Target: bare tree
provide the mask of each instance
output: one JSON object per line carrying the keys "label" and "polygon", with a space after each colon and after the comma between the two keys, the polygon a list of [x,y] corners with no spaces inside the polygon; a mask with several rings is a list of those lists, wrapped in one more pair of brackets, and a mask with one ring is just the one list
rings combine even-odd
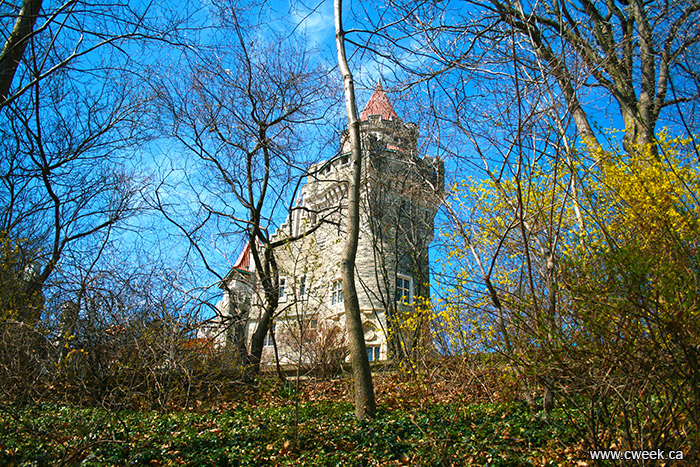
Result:
{"label": "bare tree", "polygon": [[[179,34],[182,28],[189,27],[192,13],[189,4],[181,4],[178,10],[167,10],[150,4],[137,6],[128,3],[92,2],[88,3],[81,0],[68,0],[64,2],[48,3],[41,0],[23,0],[20,6],[6,2],[2,5],[12,11],[2,16],[3,25],[7,27],[0,59],[0,109],[34,89],[43,81],[71,67],[72,73],[94,71],[100,68],[107,69],[94,57],[111,55],[122,59],[141,49],[144,44],[152,41],[163,46],[188,44]],[[128,67],[132,74],[137,72],[136,64],[145,69],[149,64],[133,60]],[[118,68],[125,62],[113,61],[112,71]]]}
{"label": "bare tree", "polygon": [[6,40],[0,58],[0,102],[4,102],[8,95],[15,74],[30,38],[35,23],[42,5],[42,0],[23,0],[21,9],[18,15],[14,26],[9,36]]}
{"label": "bare tree", "polygon": [[[138,210],[138,196],[144,184],[134,169],[133,154],[148,137],[151,119],[146,116],[149,102],[148,93],[138,76],[146,66],[133,58],[129,51],[144,45],[140,40],[154,33],[149,10],[137,11],[128,7],[114,8],[106,15],[107,5],[93,5],[85,10],[80,2],[69,2],[49,11],[40,11],[41,2],[26,2],[21,11],[15,16],[17,25],[6,39],[2,59],[3,96],[0,153],[0,166],[3,173],[1,196],[0,227],[11,241],[21,243],[28,253],[22,281],[28,302],[41,296],[43,288],[56,270],[69,271],[68,263],[58,267],[66,255],[90,262],[117,227]],[[40,317],[41,305],[26,307],[26,321],[35,323]]]}
{"label": "bare tree", "polygon": [[353,77],[348,65],[345,48],[345,31],[343,27],[343,0],[335,0],[334,5],[336,40],[339,68],[343,79],[351,150],[350,165],[350,176],[348,185],[347,220],[347,237],[341,261],[341,273],[349,348],[354,380],[355,414],[358,419],[373,417],[376,411],[376,404],[371,373],[365,342],[360,309],[355,280],[355,266],[360,224],[360,191],[362,160],[362,149],[360,135],[360,125],[356,106]]}
{"label": "bare tree", "polygon": [[[687,120],[688,103],[696,102],[700,96],[700,80],[695,69],[699,43],[700,5],[696,2],[665,2],[617,1],[607,2],[559,0],[545,3],[520,0],[474,0],[465,4],[424,2],[393,3],[388,17],[372,28],[380,34],[367,35],[366,44],[387,60],[395,61],[407,82],[441,80],[436,87],[451,90],[461,85],[452,78],[457,74],[477,88],[483,87],[482,83],[513,75],[515,66],[519,67],[523,84],[541,80],[549,105],[560,105],[563,121],[572,121],[584,145],[593,152],[606,146],[605,136],[595,123],[597,101],[613,100],[624,131],[623,145],[626,151],[653,145],[659,119],[675,115],[690,133],[693,127]],[[414,60],[395,60],[410,55]],[[411,47],[420,40],[420,47]],[[605,103],[606,112],[611,108]]]}
{"label": "bare tree", "polygon": [[[3,285],[12,284],[12,293],[2,293],[0,316],[2,345],[3,396],[13,397],[12,383],[19,377],[27,395],[46,397],[48,384],[65,375],[67,386],[83,384],[99,386],[99,382],[70,378],[92,366],[77,363],[86,349],[74,345],[101,342],[111,308],[90,302],[99,292],[96,283],[122,280],[133,258],[130,254],[145,233],[129,222],[142,212],[141,195],[149,183],[140,156],[152,135],[151,94],[142,77],[151,64],[141,61],[136,51],[146,52],[150,39],[171,40],[167,14],[155,15],[155,7],[71,0],[64,3],[33,1],[2,3],[3,50],[0,61],[0,236],[11,254],[3,254],[3,260],[12,258],[2,276]],[[135,289],[121,290],[113,303],[138,302]],[[118,293],[110,289],[106,302]],[[111,264],[106,258],[121,257]],[[70,370],[63,364],[71,360]]]}
{"label": "bare tree", "polygon": [[[167,186],[163,183],[157,194],[157,205],[188,239],[200,258],[231,298],[236,292],[227,288],[230,277],[217,271],[217,265],[210,257],[201,234],[208,227],[229,237],[237,233],[245,238],[251,259],[250,270],[254,274],[245,276],[253,293],[261,293],[252,301],[253,311],[246,307],[228,306],[233,326],[238,326],[237,345],[243,344],[243,327],[255,312],[260,314],[246,356],[247,364],[254,373],[259,369],[265,338],[278,309],[280,294],[280,277],[275,253],[276,249],[303,236],[305,232],[278,238],[272,237],[280,220],[279,209],[287,205],[305,172],[302,151],[313,146],[313,138],[309,132],[329,108],[321,105],[327,97],[322,91],[325,85],[326,73],[311,61],[307,51],[291,37],[283,38],[268,30],[246,23],[233,12],[221,10],[221,42],[209,45],[210,53],[200,51],[189,58],[189,75],[184,75],[185,83],[173,83],[169,93],[160,97],[172,123],[172,135],[197,161],[200,172],[186,176],[196,196],[195,209],[204,214],[200,223],[192,227],[165,201]],[[272,35],[270,41],[257,42],[252,39],[258,33]]]}
{"label": "bare tree", "polygon": [[690,94],[668,98],[671,79],[679,85],[687,78],[693,79],[694,72],[686,68],[688,54],[699,42],[700,2],[679,3],[609,2],[603,4],[587,1],[578,2],[558,1],[547,7],[516,1],[511,2],[491,1],[487,5],[512,32],[523,36],[538,59],[536,65],[544,67],[545,74],[557,83],[584,143],[592,150],[601,148],[578,95],[582,86],[600,87],[616,101],[625,129],[623,145],[628,152],[649,146],[655,142],[655,131],[662,109],[698,97],[698,81],[688,83]]}

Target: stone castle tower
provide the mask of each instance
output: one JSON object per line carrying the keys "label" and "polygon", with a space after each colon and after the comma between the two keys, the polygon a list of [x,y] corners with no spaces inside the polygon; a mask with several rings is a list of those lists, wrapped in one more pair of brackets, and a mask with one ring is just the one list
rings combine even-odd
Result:
{"label": "stone castle tower", "polygon": [[[358,292],[370,361],[383,360],[401,356],[416,350],[427,335],[427,317],[419,311],[425,309],[429,296],[429,267],[428,248],[433,238],[434,217],[444,191],[443,163],[437,158],[417,156],[418,131],[415,124],[403,122],[396,114],[386,94],[379,83],[360,116],[361,135],[363,148],[361,225],[356,263]],[[279,274],[280,298],[272,329],[281,363],[310,362],[325,359],[332,346],[342,344],[345,327],[345,318],[340,277],[340,260],[345,238],[346,198],[350,148],[347,130],[341,136],[339,153],[334,157],[311,166],[299,200],[272,238],[278,240],[307,233],[299,240],[287,244],[276,251]],[[249,248],[245,248],[227,278],[227,284],[237,303],[246,307],[247,321],[244,331],[248,341],[257,327],[256,292]],[[274,360],[271,333],[263,353],[263,362]],[[230,298],[225,296],[217,307],[225,314]]]}

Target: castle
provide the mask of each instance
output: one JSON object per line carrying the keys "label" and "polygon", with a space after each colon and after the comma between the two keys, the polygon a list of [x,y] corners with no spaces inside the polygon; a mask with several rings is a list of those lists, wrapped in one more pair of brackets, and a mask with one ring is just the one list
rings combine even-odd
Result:
{"label": "castle", "polygon": [[[429,294],[429,267],[428,248],[433,238],[434,217],[444,191],[444,171],[442,161],[437,158],[417,156],[417,126],[399,119],[381,85],[377,86],[360,116],[360,124],[363,154],[362,163],[361,222],[356,265],[356,278],[369,361],[385,360],[411,352],[428,334],[427,316],[418,310],[427,305]],[[271,239],[278,240],[309,232],[299,240],[288,243],[274,252],[279,270],[279,303],[263,348],[262,363],[304,363],[327,358],[337,345],[341,347],[346,327],[340,272],[340,260],[345,238],[350,145],[347,130],[341,135],[340,149],[336,157],[312,165],[296,205]],[[258,324],[261,308],[261,297],[248,244],[225,279],[224,296],[217,306],[222,317],[233,316],[230,307],[236,306],[235,316],[244,316],[244,324],[240,329],[248,344]]]}

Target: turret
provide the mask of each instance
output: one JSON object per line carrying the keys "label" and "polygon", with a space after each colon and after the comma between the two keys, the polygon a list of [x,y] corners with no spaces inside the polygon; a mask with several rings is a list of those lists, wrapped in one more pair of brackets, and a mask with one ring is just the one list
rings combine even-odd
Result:
{"label": "turret", "polygon": [[[403,154],[415,156],[417,152],[418,129],[414,123],[404,123],[397,115],[379,80],[373,93],[360,115],[360,128],[364,149],[369,148],[371,152],[384,149],[399,152]],[[348,133],[346,129],[341,136],[341,153],[346,154],[350,152]]]}

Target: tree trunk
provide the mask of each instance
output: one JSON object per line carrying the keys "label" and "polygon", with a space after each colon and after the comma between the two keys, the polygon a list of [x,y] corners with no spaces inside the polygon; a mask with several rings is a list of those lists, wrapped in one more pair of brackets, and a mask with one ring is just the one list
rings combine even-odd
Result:
{"label": "tree trunk", "polygon": [[228,299],[228,315],[232,321],[227,326],[225,348],[227,353],[234,356],[236,362],[240,364],[246,363],[247,355],[245,329],[245,323],[250,311],[250,303],[245,302],[241,303],[238,298],[232,295],[234,292],[227,288]]}
{"label": "tree trunk", "polygon": [[251,339],[250,353],[248,359],[248,371],[255,375],[259,373],[265,338],[270,329],[273,317],[279,303],[279,277],[278,270],[273,250],[269,245],[265,245],[264,254],[264,260],[261,261],[257,245],[253,243],[258,240],[251,236],[251,253],[256,265],[256,272],[261,285],[262,285],[265,300],[264,307],[259,320],[258,325]]}
{"label": "tree trunk", "polygon": [[24,0],[21,9],[11,33],[6,41],[0,56],[0,104],[6,100],[15,74],[25,50],[28,41],[41,8],[42,0]]}
{"label": "tree trunk", "polygon": [[347,63],[342,22],[342,0],[334,0],[336,43],[340,71],[343,78],[351,148],[351,157],[350,161],[351,171],[348,187],[348,216],[346,241],[341,262],[341,273],[349,348],[353,372],[355,395],[355,414],[358,419],[375,416],[376,404],[370,368],[365,343],[358,297],[355,282],[355,263],[359,234],[360,212],[360,192],[362,155],[359,124],[355,102],[353,78]]}

